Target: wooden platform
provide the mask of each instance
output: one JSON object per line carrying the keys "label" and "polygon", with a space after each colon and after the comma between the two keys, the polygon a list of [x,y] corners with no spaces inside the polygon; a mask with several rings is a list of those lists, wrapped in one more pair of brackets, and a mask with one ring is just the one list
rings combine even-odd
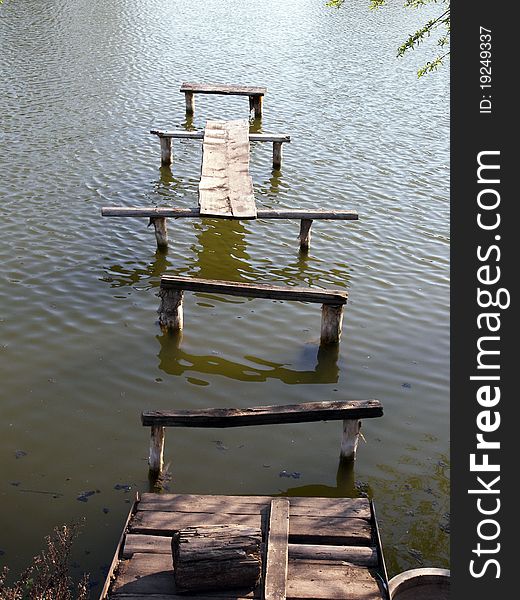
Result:
{"label": "wooden platform", "polygon": [[254,196],[252,179],[249,173],[249,126],[247,120],[237,120],[233,121],[207,121],[203,143],[203,154],[201,176],[199,187],[199,203],[201,216],[224,216],[238,218],[256,218],[257,213]]}
{"label": "wooden platform", "polygon": [[255,117],[258,118],[262,116],[263,98],[268,89],[264,87],[222,84],[210,84],[190,83],[186,82],[181,85],[180,91],[185,94],[186,106],[186,112],[189,116],[194,113],[194,94],[200,93],[205,94],[249,96],[249,104],[250,110],[254,110]]}
{"label": "wooden platform", "polygon": [[[193,525],[212,525],[241,524],[262,528],[264,543],[264,576],[255,590],[205,592],[188,598],[218,598],[222,600],[237,600],[243,598],[274,598],[330,600],[386,600],[386,576],[373,507],[366,498],[343,499],[288,497],[288,532],[285,518],[273,519],[270,515],[272,498],[267,496],[215,496],[164,494],[144,494],[132,509],[101,595],[99,600],[173,600],[188,597],[177,592],[174,579],[171,550],[171,532]],[[283,582],[280,575],[284,573],[284,551],[288,556],[288,568]],[[283,502],[278,501],[279,506],[283,509]]]}

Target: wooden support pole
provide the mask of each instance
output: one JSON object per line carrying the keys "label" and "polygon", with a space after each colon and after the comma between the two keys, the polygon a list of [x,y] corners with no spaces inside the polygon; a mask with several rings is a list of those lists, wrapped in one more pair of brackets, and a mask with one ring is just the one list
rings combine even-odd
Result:
{"label": "wooden support pole", "polygon": [[257,118],[261,118],[262,114],[263,104],[263,96],[259,95],[258,96],[254,96],[250,97],[250,107],[251,105],[251,97],[252,99],[252,104],[254,112],[254,117]]}
{"label": "wooden support pole", "polygon": [[255,96],[249,96],[249,108],[250,112],[254,110],[255,102]]}
{"label": "wooden support pole", "polygon": [[345,459],[355,460],[359,438],[361,425],[361,421],[357,419],[353,420],[343,420],[343,431],[341,443],[341,449],[340,456]]}
{"label": "wooden support pole", "polygon": [[277,170],[281,169],[282,159],[282,154],[283,154],[282,150],[283,146],[282,142],[273,142],[273,169]]}
{"label": "wooden support pole", "polygon": [[160,306],[158,310],[159,318],[159,324],[163,332],[181,331],[183,327],[183,298],[184,292],[180,290],[160,288],[159,292],[159,296],[161,300]]}
{"label": "wooden support pole", "polygon": [[150,217],[150,223],[154,225],[156,241],[157,241],[157,246],[160,250],[168,247],[168,237],[166,219],[165,217]]}
{"label": "wooden support pole", "polygon": [[327,304],[322,304],[322,311],[321,334],[321,344],[330,344],[339,343],[342,331],[343,311],[343,305]]}
{"label": "wooden support pole", "polygon": [[302,219],[301,221],[299,238],[300,244],[300,249],[302,252],[306,252],[309,250],[311,239],[311,228],[313,221],[312,219]]}
{"label": "wooden support pole", "polygon": [[164,450],[165,430],[164,426],[156,425],[151,426],[151,433],[149,457],[148,463],[150,475],[153,477],[157,477],[162,473],[164,460]]}
{"label": "wooden support pole", "polygon": [[161,154],[161,166],[167,166],[171,165],[172,161],[172,137],[164,137],[160,136]]}
{"label": "wooden support pole", "polygon": [[186,110],[186,114],[189,115],[193,115],[194,113],[194,93],[192,92],[185,92]]}

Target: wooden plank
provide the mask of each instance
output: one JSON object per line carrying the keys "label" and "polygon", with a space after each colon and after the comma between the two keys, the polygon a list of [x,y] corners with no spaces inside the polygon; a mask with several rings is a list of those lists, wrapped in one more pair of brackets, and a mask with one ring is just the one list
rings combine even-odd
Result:
{"label": "wooden plank", "polygon": [[289,508],[289,503],[288,499],[278,498],[272,500],[270,506],[269,528],[267,536],[267,553],[264,584],[264,600],[286,600],[286,588],[288,564]]}
{"label": "wooden plank", "polygon": [[[204,137],[204,131],[159,130],[154,129],[149,132],[162,138],[187,139],[197,139],[202,140]],[[290,143],[291,139],[290,135],[286,134],[253,133],[249,133],[249,141],[285,143]]]}
{"label": "wooden plank", "polygon": [[171,555],[171,537],[153,535],[139,534],[134,534],[130,533],[126,535],[121,556],[126,559],[137,553],[141,553],[166,554]]}
{"label": "wooden plank", "polygon": [[267,91],[267,87],[255,86],[248,86],[224,84],[204,84],[188,82],[183,82],[179,91],[184,92],[188,92],[210,94],[238,95],[257,96],[263,96]]}
{"label": "wooden plank", "polygon": [[213,280],[190,277],[183,277],[168,275],[162,275],[161,280],[161,287],[186,290],[186,291],[224,294],[233,296],[263,298],[276,300],[299,301],[340,305],[346,304],[348,295],[347,291],[335,289],[330,290],[308,287],[277,286],[266,284],[253,284]]}
{"label": "wooden plank", "polygon": [[[272,209],[257,209],[257,219],[275,219],[320,220],[358,220],[359,216],[356,210],[320,210],[284,209],[270,210]],[[101,215],[111,217],[145,217],[149,218],[160,217],[185,218],[201,218],[200,208],[194,208],[144,207],[103,207],[101,210]],[[223,216],[215,216],[215,218],[230,218]]]}
{"label": "wooden plank", "polygon": [[[340,544],[347,545],[371,545],[372,535],[370,523],[366,519],[352,518],[345,519],[318,515],[314,517],[304,517],[296,516],[291,518],[289,528],[290,542],[295,543],[334,545]],[[202,524],[211,525],[226,525],[229,521],[229,515],[225,513],[200,513],[145,511],[138,511],[130,523],[129,528],[130,533],[140,533],[154,535],[171,535],[171,531]],[[263,518],[260,514],[254,515],[248,514],[244,515],[236,514],[233,518],[233,523],[239,525],[247,525],[253,527],[261,527]]]}
{"label": "wooden plank", "polygon": [[350,565],[330,565],[324,562],[320,563],[316,561],[310,562],[298,560],[290,560],[287,585],[287,597],[296,600],[304,600],[308,599],[321,600],[349,599],[356,600],[384,600],[376,577],[369,569]]}
{"label": "wooden plank", "polygon": [[248,121],[244,119],[233,121],[208,121],[206,125],[203,144],[203,153],[201,177],[199,185],[199,202],[201,215],[208,216],[213,216],[217,215],[240,218],[256,218],[256,209],[254,197],[252,178],[249,174],[249,152]]}
{"label": "wooden plank", "polygon": [[[135,554],[132,558],[120,563],[116,580],[113,586],[110,598],[121,600],[127,595],[134,595],[147,597],[151,596],[155,599],[155,595],[164,595],[168,598],[186,598],[186,595],[177,594],[174,577],[172,559],[171,555],[155,554]],[[204,593],[201,597],[222,598],[251,598],[258,597],[258,592],[240,591],[234,592],[227,591]]]}
{"label": "wooden plank", "polygon": [[135,594],[117,593],[110,597],[119,600],[198,600],[211,600],[217,598],[220,600],[246,600],[245,596],[233,595],[231,590],[225,595],[218,595],[214,594],[201,596],[203,595],[169,594],[155,594],[152,596],[148,594]]}
{"label": "wooden plank", "polygon": [[[243,497],[239,496],[206,496],[144,493],[138,506],[138,510],[158,510],[164,512],[221,512],[229,515],[236,514],[256,514],[269,506],[272,497],[266,496]],[[370,519],[371,515],[369,501],[365,498],[336,498],[338,499],[293,497],[290,499],[291,516],[313,516],[317,514],[342,518],[361,518]]]}
{"label": "wooden plank", "polygon": [[361,419],[382,416],[382,404],[377,400],[352,400],[332,402],[313,402],[294,405],[274,406],[263,406],[247,408],[215,408],[188,410],[148,411],[143,412],[141,418],[143,426],[184,427],[215,427],[219,428],[289,423],[312,422],[326,420]]}
{"label": "wooden plank", "polygon": [[368,546],[338,546],[310,544],[289,544],[289,559],[298,559],[318,561],[325,561],[337,564],[349,563],[355,565],[374,568],[378,566],[378,557],[376,547]]}

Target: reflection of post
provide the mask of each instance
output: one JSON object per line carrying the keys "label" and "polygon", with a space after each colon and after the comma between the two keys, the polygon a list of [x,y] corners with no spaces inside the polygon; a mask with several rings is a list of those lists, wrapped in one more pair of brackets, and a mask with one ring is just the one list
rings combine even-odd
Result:
{"label": "reflection of post", "polygon": [[194,222],[194,226],[198,231],[199,248],[196,248],[197,256],[196,265],[198,269],[197,277],[212,279],[230,280],[235,281],[247,280],[243,274],[253,272],[249,262],[250,258],[246,251],[247,245],[245,240],[246,228],[240,221],[234,219],[226,220],[203,219],[202,224]]}
{"label": "reflection of post", "polygon": [[339,344],[332,344],[330,345],[320,345],[317,354],[317,362],[315,370],[317,382],[330,383],[336,383],[339,378],[339,368],[338,364],[339,356]]}

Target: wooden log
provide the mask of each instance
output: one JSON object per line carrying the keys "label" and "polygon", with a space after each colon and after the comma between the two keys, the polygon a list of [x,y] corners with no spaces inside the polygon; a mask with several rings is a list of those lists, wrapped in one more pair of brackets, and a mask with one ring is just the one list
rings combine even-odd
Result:
{"label": "wooden log", "polygon": [[[347,292],[343,290],[329,290],[317,288],[307,288],[292,286],[277,286],[265,284],[253,284],[213,280],[191,277],[184,277],[168,275],[163,275],[161,279],[161,288],[183,290],[196,292],[217,293],[235,296],[262,298],[277,300],[300,301],[335,305],[334,308],[347,302]],[[329,321],[333,324],[331,317]]]}
{"label": "wooden log", "polygon": [[173,533],[172,540],[172,552],[175,582],[178,590],[190,592],[229,589],[254,589],[260,580],[262,563],[261,554],[261,529],[237,525],[222,525],[220,526],[205,526],[189,527]]}
{"label": "wooden log", "polygon": [[271,501],[270,509],[269,528],[267,538],[267,553],[264,586],[264,600],[286,600],[286,595],[287,576],[288,568],[288,547],[289,525],[289,500],[282,498],[278,498]]}
{"label": "wooden log", "polygon": [[280,142],[274,141],[273,144],[273,169],[277,170],[281,169],[282,159],[282,153],[283,144]]}
{"label": "wooden log", "polygon": [[161,155],[161,166],[167,166],[171,165],[172,161],[172,137],[160,137]]}
{"label": "wooden log", "polygon": [[150,448],[148,461],[150,474],[155,477],[161,474],[163,470],[164,458],[165,427],[159,425],[152,425],[151,430]]}
{"label": "wooden log", "polygon": [[[318,219],[327,220],[358,220],[358,215],[357,211],[351,210],[324,210],[320,209],[314,210],[290,209],[261,209],[257,211],[257,218],[262,219],[307,219],[314,220]],[[176,218],[201,218],[200,208],[197,208],[143,207],[103,207],[100,214],[107,217],[147,217],[160,216]]]}
{"label": "wooden log", "polygon": [[163,249],[168,247],[168,236],[166,218],[164,217],[150,217],[150,223],[154,225],[155,235],[158,249]]}
{"label": "wooden log", "polygon": [[168,332],[181,331],[183,327],[183,291],[181,290],[169,289],[161,288],[158,294],[161,300],[159,310],[158,308],[159,320],[159,324],[163,332]]}
{"label": "wooden log", "polygon": [[170,427],[215,427],[219,428],[289,423],[312,422],[331,420],[352,420],[366,418],[380,417],[383,413],[382,404],[377,400],[358,400],[323,402],[311,402],[292,405],[272,406],[260,406],[248,408],[213,408],[189,410],[147,411],[143,412],[141,417],[143,426],[159,425]]}
{"label": "wooden log", "polygon": [[342,331],[343,311],[343,305],[327,304],[324,303],[322,307],[321,338],[321,344],[330,344],[339,343]]}
{"label": "wooden log", "polygon": [[301,219],[299,239],[300,245],[300,249],[302,252],[306,252],[309,250],[311,238],[311,228],[313,221],[312,219]]}
{"label": "wooden log", "polygon": [[361,420],[357,419],[345,419],[343,422],[343,431],[341,443],[341,449],[340,456],[345,459],[354,460],[355,461],[359,438],[361,425]]}
{"label": "wooden log", "polygon": [[193,115],[194,113],[194,109],[195,101],[193,92],[187,91],[185,91],[186,115]]}

